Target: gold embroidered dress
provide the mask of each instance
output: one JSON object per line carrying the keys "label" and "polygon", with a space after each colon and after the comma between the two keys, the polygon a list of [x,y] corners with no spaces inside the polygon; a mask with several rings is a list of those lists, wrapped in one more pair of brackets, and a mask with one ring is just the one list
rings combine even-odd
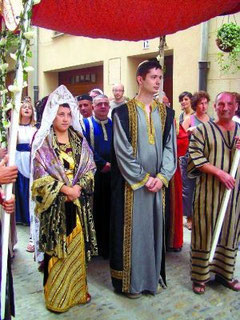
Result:
{"label": "gold embroidered dress", "polygon": [[[73,129],[69,129],[70,145],[65,145],[59,144],[53,132],[46,138],[42,146],[37,152],[34,162],[34,180],[32,188],[32,193],[36,203],[36,207],[35,211],[40,220],[40,250],[44,252],[44,290],[46,306],[50,310],[58,312],[64,312],[74,305],[86,303],[88,298],[88,292],[86,270],[86,262],[90,257],[91,254],[97,254],[95,232],[89,200],[89,195],[93,192],[94,178],[94,170],[95,166],[85,139],[83,140]],[[79,184],[82,188],[80,198],[72,202],[65,202],[65,196],[59,191],[64,184],[67,185]]]}

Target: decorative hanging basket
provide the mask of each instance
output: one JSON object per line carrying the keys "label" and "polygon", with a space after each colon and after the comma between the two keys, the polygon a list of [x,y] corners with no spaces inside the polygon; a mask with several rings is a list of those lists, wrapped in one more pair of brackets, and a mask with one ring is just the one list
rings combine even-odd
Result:
{"label": "decorative hanging basket", "polygon": [[232,51],[234,47],[235,46],[226,46],[219,37],[218,39],[217,37],[216,42],[216,43],[219,49],[222,51],[227,53],[232,52]]}
{"label": "decorative hanging basket", "polygon": [[220,50],[222,51],[217,54],[217,61],[220,67],[220,70],[226,72],[232,71],[234,73],[240,70],[240,28],[235,19],[235,22],[227,23],[224,24],[218,29],[216,43]]}
{"label": "decorative hanging basket", "polygon": [[231,52],[237,47],[239,47],[240,43],[240,26],[235,23],[231,22],[232,23],[225,23],[218,29],[216,43],[219,49],[224,52]]}

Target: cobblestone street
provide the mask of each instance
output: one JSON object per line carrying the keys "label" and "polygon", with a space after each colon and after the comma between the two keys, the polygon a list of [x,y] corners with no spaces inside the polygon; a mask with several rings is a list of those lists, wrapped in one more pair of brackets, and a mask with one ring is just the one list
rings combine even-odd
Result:
{"label": "cobblestone street", "polygon": [[[42,282],[43,274],[38,272],[36,263],[33,260],[33,255],[25,250],[28,242],[29,228],[22,226],[18,226],[18,240],[12,265],[14,279],[16,319],[21,320],[79,319],[84,320],[154,320],[199,319],[210,320],[221,319],[228,320],[239,319],[240,307],[239,293],[230,290],[217,283],[213,282],[208,284],[204,295],[197,295],[192,292],[189,274],[189,254],[190,232],[184,228],[184,246],[182,252],[178,253],[167,253],[167,269],[168,288],[161,293],[155,296],[146,295],[136,300],[132,300],[120,295],[114,293],[111,285],[111,281],[109,272],[108,261],[95,257],[89,265],[88,272],[88,277],[89,291],[92,296],[92,300],[90,304],[77,306],[62,314],[55,314],[45,309]],[[240,258],[238,258],[235,277],[240,278]]]}

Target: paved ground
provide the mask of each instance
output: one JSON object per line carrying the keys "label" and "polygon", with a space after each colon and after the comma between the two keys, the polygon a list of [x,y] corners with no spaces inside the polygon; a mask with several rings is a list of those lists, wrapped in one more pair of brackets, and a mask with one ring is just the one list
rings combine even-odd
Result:
{"label": "paved ground", "polygon": [[[87,305],[74,307],[64,314],[54,314],[45,309],[42,285],[42,274],[37,271],[37,267],[33,260],[32,254],[25,252],[28,240],[28,227],[18,226],[18,235],[19,241],[15,251],[15,256],[12,267],[13,271],[16,306],[16,320],[50,320],[54,319],[95,320],[169,320],[187,319],[210,320],[220,319],[229,320],[240,319],[240,293],[234,292],[216,283],[209,284],[205,294],[200,296],[193,293],[191,289],[191,283],[189,277],[189,252],[190,232],[184,229],[184,246],[181,253],[167,253],[167,268],[168,288],[156,296],[144,296],[137,300],[131,300],[113,292],[110,280],[108,262],[100,258],[95,258],[90,264],[88,270],[88,282],[92,299],[91,303]],[[240,258],[238,258],[236,269],[236,277],[240,278]]]}

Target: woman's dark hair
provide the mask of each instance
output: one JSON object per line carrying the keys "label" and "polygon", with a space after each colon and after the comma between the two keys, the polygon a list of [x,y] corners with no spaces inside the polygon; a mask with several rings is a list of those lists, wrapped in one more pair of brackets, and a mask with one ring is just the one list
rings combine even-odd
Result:
{"label": "woman's dark hair", "polygon": [[60,104],[59,106],[67,108],[71,108],[70,107],[68,103],[62,103],[64,104]]}
{"label": "woman's dark hair", "polygon": [[181,102],[185,96],[189,97],[191,99],[192,98],[192,94],[190,92],[186,91],[182,92],[179,96],[179,102]]}
{"label": "woman's dark hair", "polygon": [[151,59],[144,61],[138,65],[137,71],[136,73],[136,77],[141,76],[144,80],[145,78],[147,73],[149,73],[150,69],[158,69],[162,70],[162,68],[158,60],[155,58],[156,59]]}
{"label": "woman's dark hair", "polygon": [[238,108],[235,114],[236,116],[240,118],[240,104],[238,104]]}
{"label": "woman's dark hair", "polygon": [[238,108],[235,114],[236,114],[236,116],[240,117],[240,94],[236,92],[232,93],[235,95],[236,99],[236,101]]}
{"label": "woman's dark hair", "polygon": [[194,111],[196,111],[197,106],[203,98],[206,98],[208,103],[210,101],[210,97],[208,93],[204,91],[197,91],[199,92],[195,92],[191,99],[191,106]]}
{"label": "woman's dark hair", "polygon": [[42,115],[48,99],[48,96],[46,96],[40,100],[36,102],[35,107],[37,115],[37,127],[39,128],[41,123]]}

